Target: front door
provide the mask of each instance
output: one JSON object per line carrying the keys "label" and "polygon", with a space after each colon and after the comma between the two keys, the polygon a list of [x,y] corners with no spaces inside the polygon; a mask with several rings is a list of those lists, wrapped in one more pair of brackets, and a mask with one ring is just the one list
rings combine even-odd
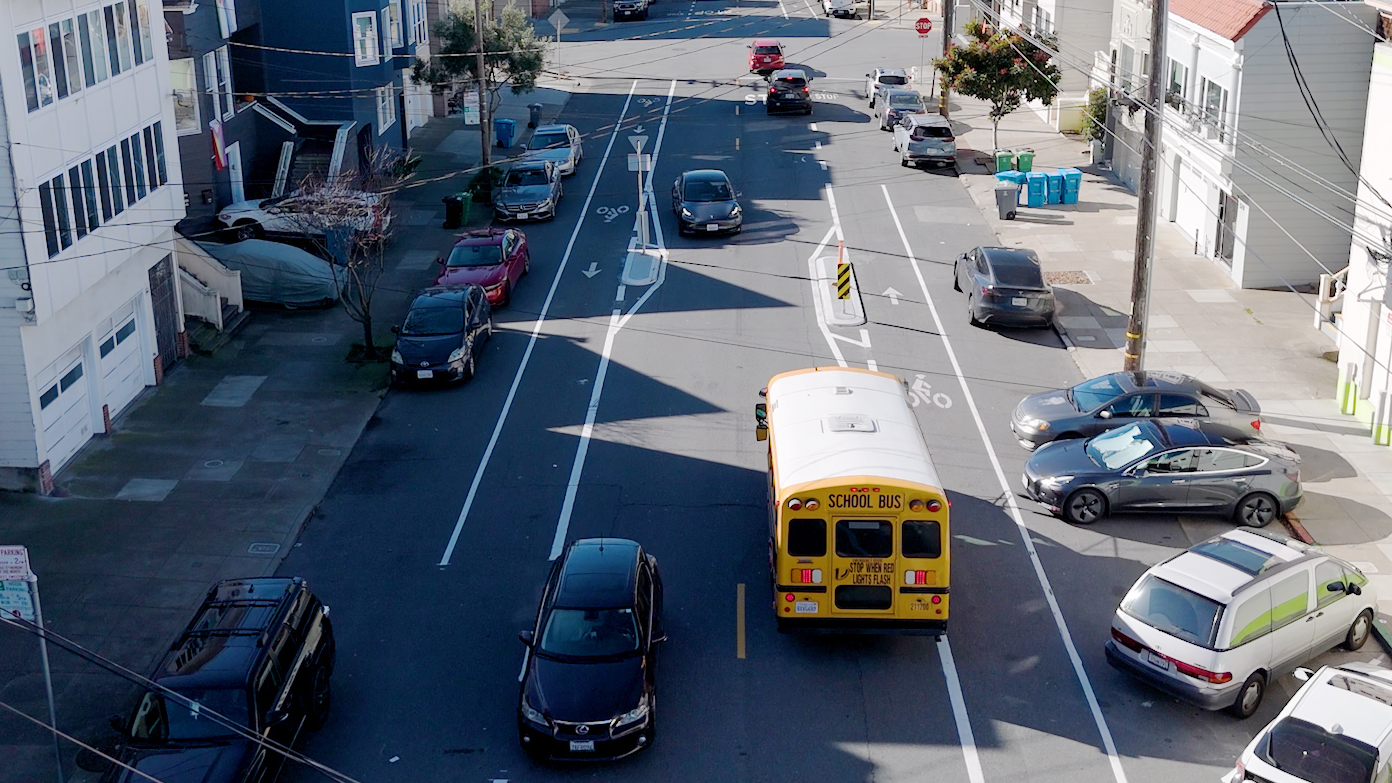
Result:
{"label": "front door", "polygon": [[244,176],[239,141],[226,147],[226,155],[231,193],[232,202],[240,202],[246,199],[244,187]]}
{"label": "front door", "polygon": [[894,526],[892,520],[884,519],[841,518],[834,521],[834,554],[832,566],[832,613],[892,613],[895,579],[894,540]]}
{"label": "front door", "polygon": [[1117,507],[1135,510],[1175,510],[1185,508],[1188,504],[1188,483],[1192,477],[1195,454],[1193,449],[1178,449],[1164,452],[1148,459],[1135,467],[1132,475],[1122,478],[1117,493]]}
{"label": "front door", "polygon": [[1343,589],[1330,591],[1328,587],[1337,582],[1346,588],[1349,583],[1349,576],[1338,562],[1333,560],[1325,560],[1315,564],[1316,615],[1312,655],[1318,655],[1334,647],[1342,641],[1362,607],[1362,603]]}
{"label": "front door", "polygon": [[175,282],[172,255],[168,255],[150,268],[148,273],[152,308],[155,326],[156,347],[160,363],[160,373],[167,373],[179,359],[177,338],[179,322],[178,304],[176,299],[174,286]]}

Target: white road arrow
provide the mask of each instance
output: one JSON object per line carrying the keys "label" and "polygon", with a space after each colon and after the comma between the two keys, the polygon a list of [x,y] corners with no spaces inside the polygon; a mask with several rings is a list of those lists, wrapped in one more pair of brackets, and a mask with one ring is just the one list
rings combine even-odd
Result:
{"label": "white road arrow", "polygon": [[892,305],[897,306],[899,303],[899,298],[903,294],[892,287],[886,289],[883,295],[889,298]]}
{"label": "white road arrow", "polygon": [[582,273],[588,278],[592,278],[601,271],[597,266],[597,262],[592,261],[588,269],[582,270]]}
{"label": "white road arrow", "polygon": [[644,126],[639,125],[634,128],[634,134],[644,134]]}

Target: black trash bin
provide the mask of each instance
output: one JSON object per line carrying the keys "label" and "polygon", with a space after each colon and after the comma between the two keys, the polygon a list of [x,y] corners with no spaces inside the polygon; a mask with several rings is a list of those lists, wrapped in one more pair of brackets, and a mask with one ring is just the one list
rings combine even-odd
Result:
{"label": "black trash bin", "polygon": [[543,104],[537,103],[528,104],[529,116],[528,128],[536,128],[540,123],[540,116]]}
{"label": "black trash bin", "polygon": [[460,229],[468,218],[465,212],[471,201],[471,195],[467,191],[446,196],[442,200],[445,205],[445,216],[443,229]]}

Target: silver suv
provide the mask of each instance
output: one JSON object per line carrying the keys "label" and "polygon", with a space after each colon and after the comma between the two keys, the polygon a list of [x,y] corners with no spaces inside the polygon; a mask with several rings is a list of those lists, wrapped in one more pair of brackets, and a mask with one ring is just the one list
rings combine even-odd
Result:
{"label": "silver suv", "polygon": [[894,136],[893,149],[900,154],[901,165],[905,167],[917,167],[923,164],[950,166],[955,167],[957,150],[953,133],[949,121],[938,113],[905,114],[893,128]]}

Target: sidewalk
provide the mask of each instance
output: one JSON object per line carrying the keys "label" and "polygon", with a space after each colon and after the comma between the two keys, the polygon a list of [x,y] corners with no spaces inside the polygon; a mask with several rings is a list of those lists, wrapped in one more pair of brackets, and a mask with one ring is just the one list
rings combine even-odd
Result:
{"label": "sidewalk", "polygon": [[[325,310],[256,309],[246,328],[212,356],[189,355],[117,418],[114,434],[93,439],[57,476],[54,497],[0,493],[0,543],[27,545],[39,583],[44,618],[48,628],[138,673],[147,674],[216,579],[272,574],[314,512],[365,427],[369,424],[387,388],[387,364],[350,362],[350,350],[362,341],[362,327],[336,307]],[[434,280],[435,260],[456,232],[443,230],[443,196],[463,189],[479,159],[478,128],[462,128],[459,118],[436,118],[412,134],[413,151],[423,159],[417,176],[393,198],[396,233],[387,248],[386,268],[373,303],[375,343],[387,351],[410,294]],[[50,645],[59,728],[103,748],[115,740],[105,718],[128,709],[137,687]],[[0,626],[0,699],[46,722],[48,714],[35,639],[15,629]],[[6,713],[0,713],[0,783],[35,783],[54,779],[53,741],[47,733]],[[555,119],[569,94],[541,86],[530,95],[504,95],[499,115],[518,120],[518,137],[510,150],[494,148],[495,159],[517,154],[527,138],[527,103],[543,103],[542,121]],[[75,767],[76,747],[64,742],[66,780],[95,780],[96,773]],[[486,225],[492,215],[477,209],[470,224]]]}
{"label": "sidewalk", "polygon": [[[1341,413],[1334,399],[1337,369],[1331,358],[1336,345],[1312,326],[1313,296],[1285,291],[1241,290],[1232,283],[1220,261],[1193,254],[1193,242],[1164,220],[1157,224],[1145,368],[1187,373],[1221,388],[1244,388],[1261,401],[1265,435],[1294,445],[1301,454],[1305,497],[1293,515],[1314,541],[1365,570],[1379,587],[1383,612],[1392,616],[1392,449],[1372,443],[1369,426]],[[1057,329],[1085,378],[1121,370],[1130,310],[1137,198],[1108,172],[1090,166],[1087,142],[1058,133],[1026,108],[1001,121],[1000,148],[1033,148],[1036,172],[1071,167],[1084,171],[1079,204],[1020,209],[1012,222],[999,219],[994,198],[991,127],[985,103],[954,95],[952,117],[957,133],[962,180],[1003,245],[1030,247],[1038,253],[1062,307]]]}

